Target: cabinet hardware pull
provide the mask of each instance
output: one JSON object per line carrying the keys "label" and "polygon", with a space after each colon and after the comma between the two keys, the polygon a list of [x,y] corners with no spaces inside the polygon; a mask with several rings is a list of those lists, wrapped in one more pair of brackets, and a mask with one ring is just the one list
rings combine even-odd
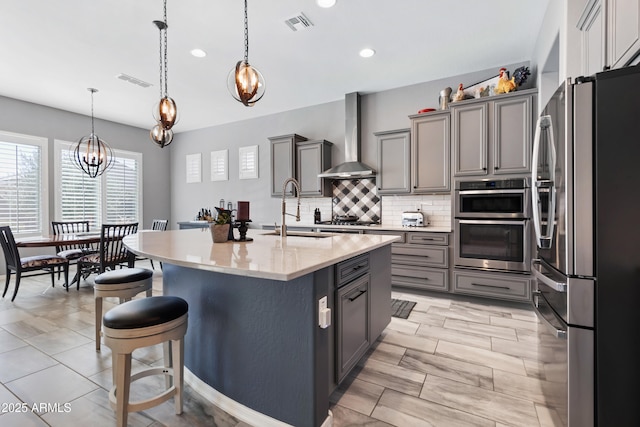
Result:
{"label": "cabinet hardware pull", "polygon": [[356,296],[348,298],[351,303],[367,292],[366,290],[359,290],[359,292]]}
{"label": "cabinet hardware pull", "polygon": [[507,290],[511,289],[507,286],[501,286],[484,284],[476,283],[471,283],[473,286],[477,286],[491,288]]}
{"label": "cabinet hardware pull", "polygon": [[362,264],[358,265],[352,268],[352,271],[356,271],[362,268],[366,267],[366,264]]}
{"label": "cabinet hardware pull", "polygon": [[432,238],[428,238],[425,237],[421,238],[421,240],[426,241],[432,241],[436,239]]}

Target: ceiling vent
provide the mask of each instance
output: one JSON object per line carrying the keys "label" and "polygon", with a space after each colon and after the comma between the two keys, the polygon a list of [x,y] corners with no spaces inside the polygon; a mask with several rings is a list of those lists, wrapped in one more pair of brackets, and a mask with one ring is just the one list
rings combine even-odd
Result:
{"label": "ceiling vent", "polygon": [[145,88],[152,86],[152,84],[141,80],[123,73],[120,74],[116,76],[117,78]]}
{"label": "ceiling vent", "polygon": [[301,11],[300,14],[286,20],[284,21],[287,25],[292,31],[296,31],[306,29],[312,27],[313,24]]}

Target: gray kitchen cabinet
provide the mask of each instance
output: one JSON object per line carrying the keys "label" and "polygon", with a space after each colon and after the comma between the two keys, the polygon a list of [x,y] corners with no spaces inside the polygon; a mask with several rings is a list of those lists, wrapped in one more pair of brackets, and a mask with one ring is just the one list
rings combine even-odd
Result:
{"label": "gray kitchen cabinet", "polygon": [[[296,178],[301,185],[301,197],[331,196],[331,181],[316,177],[318,174],[331,167],[331,142],[323,140],[308,141],[306,137],[294,134],[270,137],[271,153],[271,197],[282,197],[282,187],[286,179],[292,177]],[[287,185],[286,196],[294,196],[293,185]]]}
{"label": "gray kitchen cabinet", "polygon": [[586,76],[602,71],[607,61],[605,54],[605,44],[606,36],[605,31],[606,27],[605,22],[605,14],[603,4],[603,0],[589,0],[578,22],[577,27],[581,32],[581,73]]}
{"label": "gray kitchen cabinet", "polygon": [[640,50],[640,0],[606,0],[607,8],[607,24],[606,28],[608,65],[612,68],[619,68],[628,65],[637,55]]}
{"label": "gray kitchen cabinet", "polygon": [[454,176],[477,176],[521,174],[530,172],[533,131],[534,106],[537,90],[532,89],[486,98],[464,101],[451,107],[453,151],[453,166]]}
{"label": "gray kitchen cabinet", "polygon": [[315,141],[296,142],[295,146],[296,150],[296,175],[301,187],[301,197],[310,197],[331,196],[331,181],[327,179],[319,178],[318,175],[331,167],[331,151],[332,143],[325,140],[319,140]]}
{"label": "gray kitchen cabinet", "polygon": [[411,148],[410,133],[410,129],[403,129],[401,130],[387,131],[374,133],[377,139],[377,151],[378,171],[376,179],[378,190],[378,194],[397,194],[408,193],[411,191],[410,180],[410,152]]}
{"label": "gray kitchen cabinet", "polygon": [[[296,134],[291,134],[268,138],[270,141],[271,162],[270,160],[271,176],[271,197],[282,197],[282,187],[286,179],[291,177],[295,177],[295,165],[296,143],[308,140],[304,137]],[[289,185],[286,192],[286,196],[293,196],[293,186]]]}
{"label": "gray kitchen cabinet", "polygon": [[520,302],[529,302],[531,297],[531,284],[529,275],[515,274],[456,269],[453,273],[453,293],[472,295],[504,300],[508,300]]}
{"label": "gray kitchen cabinet", "polygon": [[441,233],[417,231],[399,231],[365,230],[365,234],[372,234],[395,235],[402,237],[400,241],[392,243],[391,270],[391,282],[393,287],[409,288],[421,290],[448,292],[449,288],[449,268],[450,250],[448,233]]}
{"label": "gray kitchen cabinet", "polygon": [[371,314],[370,308],[371,300],[371,276],[369,272],[369,253],[342,262],[336,265],[335,272],[337,289],[335,297],[336,315],[336,329],[335,333],[336,345],[336,382],[339,384],[364,354],[371,344],[370,318]]}
{"label": "gray kitchen cabinet", "polygon": [[410,116],[411,122],[411,193],[450,193],[450,146],[451,142],[450,135],[450,111],[438,111]]}
{"label": "gray kitchen cabinet", "polygon": [[608,68],[619,68],[632,64],[640,51],[640,0],[587,0],[576,26],[582,33],[581,38],[581,71],[583,75],[590,75]]}

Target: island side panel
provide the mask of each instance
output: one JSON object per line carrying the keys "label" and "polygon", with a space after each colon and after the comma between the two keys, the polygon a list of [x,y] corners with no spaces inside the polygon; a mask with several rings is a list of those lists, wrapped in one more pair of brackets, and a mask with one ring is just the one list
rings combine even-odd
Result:
{"label": "island side panel", "polygon": [[295,426],[319,427],[328,415],[328,365],[326,356],[328,349],[328,330],[320,329],[317,324],[317,298],[329,293],[329,273],[322,274],[323,270],[287,282],[218,273],[166,264],[163,267],[164,294],[180,296],[189,303],[189,325],[185,341],[185,366],[196,376],[219,392],[252,409]]}
{"label": "island side panel", "polygon": [[371,290],[370,314],[371,312],[370,328],[372,342],[374,342],[388,325],[391,320],[391,245],[387,245],[370,252]]}

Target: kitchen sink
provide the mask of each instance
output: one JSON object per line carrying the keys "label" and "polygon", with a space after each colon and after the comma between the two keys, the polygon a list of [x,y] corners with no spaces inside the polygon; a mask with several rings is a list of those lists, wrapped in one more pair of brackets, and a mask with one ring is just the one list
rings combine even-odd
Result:
{"label": "kitchen sink", "polygon": [[[301,237],[322,238],[331,237],[332,235],[331,233],[315,232],[309,232],[291,231],[287,231],[287,236],[294,237]],[[264,233],[261,235],[272,236],[280,236],[280,232],[272,231],[273,232]]]}

